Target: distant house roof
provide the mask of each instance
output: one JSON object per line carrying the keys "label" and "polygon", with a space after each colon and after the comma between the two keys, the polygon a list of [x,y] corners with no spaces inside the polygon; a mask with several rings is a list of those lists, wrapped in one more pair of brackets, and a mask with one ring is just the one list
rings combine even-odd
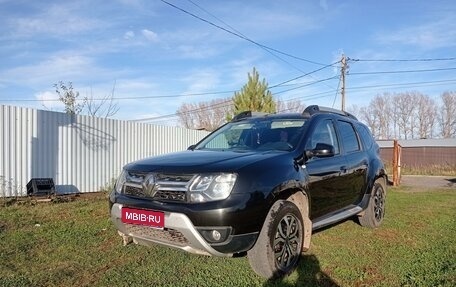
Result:
{"label": "distant house roof", "polygon": [[[403,147],[455,147],[456,149],[456,138],[446,138],[444,139],[422,139],[402,140],[398,140],[399,144]],[[376,142],[379,144],[380,148],[392,148],[393,146],[393,140],[377,140]]]}

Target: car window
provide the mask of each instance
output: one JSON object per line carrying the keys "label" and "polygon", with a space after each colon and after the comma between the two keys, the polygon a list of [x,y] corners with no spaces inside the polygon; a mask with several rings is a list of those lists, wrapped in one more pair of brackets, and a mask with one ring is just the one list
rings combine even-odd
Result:
{"label": "car window", "polygon": [[328,119],[329,120],[324,120],[318,123],[312,134],[310,142],[310,146],[307,147],[311,149],[316,149],[317,143],[322,143],[332,145],[334,148],[335,154],[339,154],[340,149],[339,144],[335,130],[332,120]]}
{"label": "car window", "polygon": [[358,124],[358,126],[357,124],[359,134],[365,147],[365,148],[369,149],[372,147],[373,143],[373,138],[371,133],[366,126]]}
{"label": "car window", "polygon": [[360,150],[360,147],[357,135],[351,123],[343,121],[338,121],[339,123],[341,138],[344,148],[346,153],[348,153]]}
{"label": "car window", "polygon": [[275,150],[288,151],[292,150],[296,147],[306,119],[254,119],[250,121],[238,122],[233,122],[228,124],[211,134],[194,149],[225,150],[256,150],[260,151]]}

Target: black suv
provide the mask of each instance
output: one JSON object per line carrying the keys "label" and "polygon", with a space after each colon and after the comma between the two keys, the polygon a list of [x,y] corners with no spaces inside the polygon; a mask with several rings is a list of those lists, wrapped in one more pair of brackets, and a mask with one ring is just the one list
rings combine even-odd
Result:
{"label": "black suv", "polygon": [[111,218],[126,244],[132,242],[143,245],[160,244],[199,254],[222,256],[234,256],[246,254],[252,267],[259,275],[269,278],[285,275],[295,268],[301,253],[309,249],[312,231],[357,215],[361,225],[374,228],[380,225],[384,217],[387,175],[379,155],[379,148],[367,127],[350,114],[338,110],[316,106],[309,106],[300,114],[263,114],[251,112],[242,113],[185,151],[139,160],[125,166],[109,198]]}

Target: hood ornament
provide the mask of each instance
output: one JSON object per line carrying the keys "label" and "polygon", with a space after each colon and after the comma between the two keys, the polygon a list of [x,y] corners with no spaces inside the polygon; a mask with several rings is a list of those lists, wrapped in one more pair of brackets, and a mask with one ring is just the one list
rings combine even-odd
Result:
{"label": "hood ornament", "polygon": [[153,197],[157,191],[156,186],[155,174],[150,174],[144,177],[143,186],[144,193],[148,196]]}

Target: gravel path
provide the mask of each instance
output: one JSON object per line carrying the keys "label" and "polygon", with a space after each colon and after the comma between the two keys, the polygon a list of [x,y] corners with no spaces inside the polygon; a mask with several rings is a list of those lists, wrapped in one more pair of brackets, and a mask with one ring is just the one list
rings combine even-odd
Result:
{"label": "gravel path", "polygon": [[445,188],[452,189],[456,190],[456,177],[452,176],[433,176],[411,175],[403,175],[401,181],[400,185],[415,188],[421,189],[434,188]]}

